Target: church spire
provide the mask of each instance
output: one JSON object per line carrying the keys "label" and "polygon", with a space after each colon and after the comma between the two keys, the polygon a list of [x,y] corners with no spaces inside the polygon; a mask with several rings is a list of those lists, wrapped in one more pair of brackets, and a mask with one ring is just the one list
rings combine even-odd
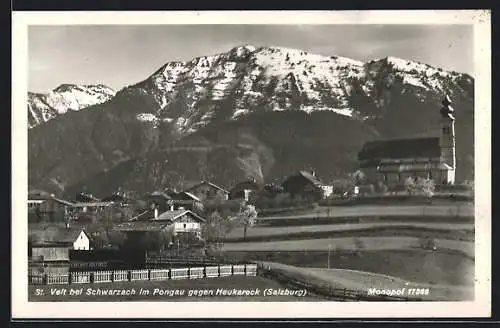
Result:
{"label": "church spire", "polygon": [[443,118],[448,118],[453,120],[455,119],[454,114],[453,116],[454,110],[452,106],[451,107],[452,102],[448,94],[447,94],[441,102],[442,106],[440,111]]}
{"label": "church spire", "polygon": [[451,105],[452,101],[447,94],[441,102],[442,106],[440,110],[441,117],[440,122],[441,132],[439,142],[441,153],[440,159],[442,164],[446,164],[448,168],[445,173],[444,179],[443,183],[449,183],[453,184],[455,181],[456,159],[455,138],[455,123],[454,110]]}

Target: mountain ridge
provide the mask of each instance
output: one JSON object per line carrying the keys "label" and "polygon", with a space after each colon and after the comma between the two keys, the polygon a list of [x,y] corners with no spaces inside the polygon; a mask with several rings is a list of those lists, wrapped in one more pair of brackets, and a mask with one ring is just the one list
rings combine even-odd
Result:
{"label": "mountain ridge", "polygon": [[[425,64],[393,57],[388,57],[363,63],[343,57],[310,54],[303,50],[275,47],[257,47],[248,45],[233,48],[225,53],[166,63],[145,79],[120,90],[110,99],[82,110],[70,112],[30,129],[29,182],[34,187],[72,193],[79,188],[101,189],[105,193],[120,185],[131,189],[146,190],[158,188],[166,184],[182,184],[182,180],[210,179],[225,185],[254,174],[262,181],[270,181],[306,166],[317,167],[317,172],[329,179],[347,174],[356,168],[356,154],[364,142],[378,138],[404,137],[416,134],[428,134],[437,129],[439,104],[445,92],[451,95],[457,109],[457,152],[459,159],[459,178],[470,180],[473,169],[473,119],[474,79],[468,74],[449,72]],[[204,145],[205,151],[194,151],[199,144]],[[174,154],[168,149],[179,149]],[[107,180],[102,176],[113,176]]]}

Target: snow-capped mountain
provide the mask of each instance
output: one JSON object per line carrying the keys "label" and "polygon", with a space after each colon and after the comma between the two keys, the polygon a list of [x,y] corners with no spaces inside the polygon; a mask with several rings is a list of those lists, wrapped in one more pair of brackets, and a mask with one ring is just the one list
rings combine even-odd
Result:
{"label": "snow-capped mountain", "polygon": [[[111,192],[117,185],[140,191],[153,190],[185,180],[210,180],[228,187],[237,180],[253,176],[262,181],[274,181],[305,167],[313,167],[318,175],[326,179],[344,175],[356,169],[356,155],[366,141],[381,138],[400,138],[418,135],[434,135],[439,128],[438,122],[440,102],[445,93],[451,96],[456,113],[457,149],[457,179],[471,179],[473,175],[474,79],[465,73],[451,72],[413,61],[390,57],[370,61],[366,63],[342,57],[311,54],[301,50],[276,47],[240,46],[221,54],[200,57],[184,62],[169,62],[141,82],[124,88],[115,94],[108,88],[99,85],[92,89],[65,85],[44,96],[31,96],[28,107],[33,128],[29,132],[29,181],[31,186],[55,192],[72,192],[84,187],[96,194]],[[95,105],[86,110],[83,98]]]}
{"label": "snow-capped mountain", "polygon": [[62,84],[50,92],[46,93],[28,93],[28,127],[32,128],[40,124],[50,120],[69,111],[77,111],[97,104],[101,104],[109,100],[115,96],[116,92],[110,88],[104,85],[84,85]]}
{"label": "snow-capped mountain", "polygon": [[[201,126],[206,126],[216,117],[224,119],[234,119],[256,111],[267,110],[277,111],[298,110],[307,112],[318,111],[330,111],[342,115],[362,119],[377,114],[372,112],[365,112],[353,102],[353,97],[362,95],[371,98],[376,107],[383,107],[384,93],[380,90],[381,85],[387,90],[398,81],[410,89],[423,101],[427,93],[438,94],[449,92],[453,95],[464,92],[458,82],[463,81],[467,85],[473,82],[471,77],[455,72],[448,72],[421,63],[390,57],[365,63],[344,57],[310,54],[304,51],[293,49],[274,47],[239,46],[226,53],[196,58],[187,62],[169,62],[150,77],[134,87],[145,89],[158,102],[158,110],[153,113],[139,114],[138,119],[153,122],[173,122],[178,129],[184,132],[194,132]],[[221,113],[221,103],[231,102],[231,108]]]}

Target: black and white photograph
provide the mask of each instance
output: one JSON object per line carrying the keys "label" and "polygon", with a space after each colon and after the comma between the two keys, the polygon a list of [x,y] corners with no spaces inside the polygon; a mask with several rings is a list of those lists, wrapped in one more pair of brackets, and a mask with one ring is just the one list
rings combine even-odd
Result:
{"label": "black and white photograph", "polygon": [[[13,180],[13,219],[15,265],[13,297],[28,307],[51,306],[43,315],[69,315],[69,306],[94,306],[94,310],[126,306],[128,318],[144,301],[164,309],[153,316],[177,316],[187,312],[166,313],[162,301],[169,307],[192,302],[211,304],[222,302],[229,307],[256,304],[260,310],[240,310],[239,315],[277,315],[284,309],[304,317],[317,304],[323,316],[344,313],[373,316],[395,305],[403,315],[422,303],[422,316],[443,305],[443,313],[459,315],[475,310],[474,314],[489,313],[489,211],[490,149],[489,38],[489,12],[483,11],[384,12],[262,13],[190,13],[156,13],[118,13],[114,16],[74,13],[66,15],[18,14],[18,58],[14,53],[14,91],[13,122]],[[208,306],[200,315],[211,315]],[[365,307],[356,310],[349,303]]]}

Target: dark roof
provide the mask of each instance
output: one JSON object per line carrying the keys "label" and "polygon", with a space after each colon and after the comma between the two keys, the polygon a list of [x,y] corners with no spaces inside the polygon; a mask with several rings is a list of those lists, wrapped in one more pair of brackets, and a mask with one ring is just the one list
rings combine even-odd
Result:
{"label": "dark roof", "polygon": [[156,197],[165,199],[166,200],[171,200],[172,198],[171,196],[166,193],[162,191],[156,191],[152,193],[151,193],[146,196],[148,198],[156,198]]}
{"label": "dark roof", "polygon": [[188,189],[188,191],[190,191],[200,186],[205,184],[210,186],[214,188],[224,192],[225,193],[230,193],[227,190],[213,183],[207,181],[203,181],[198,184]]}
{"label": "dark roof", "polygon": [[61,199],[51,195],[29,195],[28,197],[28,201],[33,200],[43,201],[47,201],[51,200],[64,205],[67,206],[74,206],[75,204],[73,202]]}
{"label": "dark roof", "polygon": [[[75,241],[82,231],[89,237],[87,233],[83,229],[61,228],[50,228],[55,229],[50,232],[50,237],[42,237],[41,240],[35,242],[35,244],[53,244],[57,243],[66,244],[72,243]],[[33,235],[37,235],[34,232]]]}
{"label": "dark roof", "polygon": [[363,161],[367,160],[392,159],[415,158],[431,158],[440,156],[439,138],[435,137],[431,138],[400,139],[376,141],[365,143],[362,149],[358,154],[358,160]]}
{"label": "dark roof", "polygon": [[180,192],[175,195],[174,196],[174,200],[186,200],[186,198],[189,199],[196,201],[200,201],[199,197],[198,197],[187,191],[182,191],[184,192]]}
{"label": "dark roof", "polygon": [[79,230],[67,228],[63,228],[59,230],[57,235],[54,239],[54,241],[63,242],[74,242],[78,237],[83,230],[79,229]]}
{"label": "dark roof", "polygon": [[288,177],[283,183],[283,185],[287,184],[289,180],[294,178],[301,177],[304,179],[308,180],[311,183],[316,186],[319,186],[323,184],[314,174],[307,171],[301,170],[303,171],[300,171],[295,175]]}
{"label": "dark roof", "polygon": [[91,194],[83,193],[84,192],[80,193],[75,197],[75,200],[78,202],[97,202],[101,200]]}
{"label": "dark roof", "polygon": [[240,192],[246,189],[252,190],[256,190],[260,189],[260,185],[254,181],[252,180],[248,180],[237,183],[230,191],[232,193]]}
{"label": "dark roof", "polygon": [[111,195],[103,198],[102,199],[103,202],[119,202],[130,201],[130,199],[129,198],[119,194],[114,193],[114,194]]}
{"label": "dark roof", "polygon": [[64,242],[33,242],[31,245],[32,248],[51,248],[58,247],[65,248],[70,247],[72,243]]}

